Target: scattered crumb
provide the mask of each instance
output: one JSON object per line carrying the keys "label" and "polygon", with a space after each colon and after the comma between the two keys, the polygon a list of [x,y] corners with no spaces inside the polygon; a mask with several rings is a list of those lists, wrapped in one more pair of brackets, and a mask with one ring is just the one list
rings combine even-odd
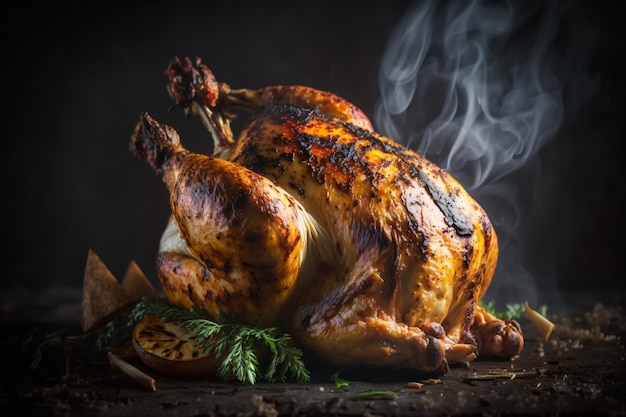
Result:
{"label": "scattered crumb", "polygon": [[591,311],[585,313],[581,316],[573,318],[564,316],[559,316],[560,325],[558,326],[557,333],[560,338],[564,338],[577,339],[579,342],[590,339],[608,341],[615,341],[618,337],[614,334],[606,334],[607,328],[619,328],[624,326],[624,314],[620,307],[608,307],[600,303],[596,303]]}
{"label": "scattered crumb", "polygon": [[275,406],[271,403],[265,402],[263,396],[257,394],[253,394],[251,400],[253,404],[256,408],[256,414],[254,414],[258,416],[271,417],[277,417],[279,413]]}
{"label": "scattered crumb", "polygon": [[423,381],[426,384],[433,385],[440,384],[442,380],[433,378],[429,378]]}

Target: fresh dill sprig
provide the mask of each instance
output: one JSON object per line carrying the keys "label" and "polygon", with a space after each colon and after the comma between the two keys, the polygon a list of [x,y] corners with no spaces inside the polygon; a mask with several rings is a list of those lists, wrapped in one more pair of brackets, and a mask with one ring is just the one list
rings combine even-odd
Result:
{"label": "fresh dill sprig", "polygon": [[[302,360],[302,351],[292,345],[291,338],[288,334],[282,333],[278,327],[260,328],[237,323],[233,317],[222,315],[218,322],[211,320],[207,312],[200,307],[195,306],[188,310],[183,310],[173,306],[164,299],[148,298],[143,297],[134,309],[143,316],[149,315],[157,317],[165,321],[174,321],[196,334],[199,347],[203,349],[205,353],[213,352],[221,363],[218,369],[218,375],[224,379],[235,379],[243,383],[255,384],[257,378],[262,377],[271,382],[285,381],[289,375],[301,383],[310,381],[310,375]],[[265,373],[261,373],[257,352],[264,347],[268,349],[271,357]]]}

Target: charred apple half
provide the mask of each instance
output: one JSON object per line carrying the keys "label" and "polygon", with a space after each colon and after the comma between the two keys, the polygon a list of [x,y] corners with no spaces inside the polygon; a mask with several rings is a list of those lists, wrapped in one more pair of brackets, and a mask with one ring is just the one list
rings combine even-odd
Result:
{"label": "charred apple half", "polygon": [[[161,239],[157,261],[158,276],[167,299],[180,308],[202,305],[216,321],[223,312],[249,325],[284,327],[301,346],[339,366],[377,366],[418,370],[425,373],[446,374],[450,364],[466,364],[480,355],[511,357],[518,356],[525,344],[519,323],[494,317],[477,305],[492,280],[498,257],[497,235],[486,213],[455,179],[419,154],[374,131],[368,117],[358,108],[337,95],[303,86],[271,86],[259,89],[233,89],[217,80],[200,59],[173,59],[166,70],[169,94],[186,115],[200,118],[215,141],[212,156],[188,151],[182,144],[176,130],[142,114],[129,144],[133,155],[149,164],[168,187],[172,214]],[[251,115],[235,138],[230,122],[241,113]]]}

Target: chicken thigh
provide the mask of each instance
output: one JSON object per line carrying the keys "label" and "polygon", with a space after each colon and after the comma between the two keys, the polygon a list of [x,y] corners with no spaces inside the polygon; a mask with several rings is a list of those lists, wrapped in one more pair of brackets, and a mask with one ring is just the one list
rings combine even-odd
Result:
{"label": "chicken thigh", "polygon": [[[172,214],[161,240],[157,261],[158,276],[168,300],[184,309],[196,305],[204,306],[215,320],[227,313],[250,325],[285,327],[300,345],[335,364],[346,366],[383,366],[444,375],[450,363],[468,363],[480,354],[513,357],[523,350],[523,334],[517,321],[496,319],[478,305],[493,277],[498,255],[497,235],[485,211],[453,177],[415,152],[374,131],[368,117],[354,105],[333,94],[302,86],[274,86],[253,90],[232,88],[216,81],[212,73],[201,61],[175,58],[167,68],[169,94],[188,116],[199,117],[215,139],[212,156],[191,152],[182,145],[176,131],[143,113],[131,138],[131,152],[159,173],[169,190]],[[230,123],[242,111],[252,115],[235,139]]]}

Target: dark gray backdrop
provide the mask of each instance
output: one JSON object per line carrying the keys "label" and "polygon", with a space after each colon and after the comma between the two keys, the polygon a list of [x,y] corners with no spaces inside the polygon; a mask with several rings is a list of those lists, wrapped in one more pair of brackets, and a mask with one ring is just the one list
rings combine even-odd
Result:
{"label": "dark gray backdrop", "polygon": [[[159,178],[148,167],[129,156],[128,140],[141,112],[148,111],[160,122],[174,125],[189,149],[208,151],[210,139],[197,120],[185,119],[180,110],[171,111],[163,70],[173,56],[201,56],[219,79],[235,87],[255,88],[273,84],[302,84],[334,92],[357,104],[371,117],[378,97],[378,69],[388,37],[411,3],[392,0],[381,2],[166,2],[115,5],[106,3],[77,6],[12,4],[3,16],[4,149],[1,166],[5,187],[3,200],[5,224],[2,279],[0,290],[17,287],[40,289],[52,286],[81,287],[88,249],[93,249],[119,278],[133,258],[156,285],[154,261],[160,236],[168,215],[167,194]],[[590,300],[600,292],[619,298],[622,279],[624,168],[621,143],[624,139],[624,54],[622,37],[623,7],[609,2],[583,3],[590,16],[589,25],[578,29],[595,35],[598,52],[590,66],[601,81],[605,108],[591,116],[579,113],[567,115],[562,133],[541,151],[534,162],[550,179],[550,186],[525,194],[543,201],[541,214],[522,219],[523,250],[518,261],[533,274],[542,294],[557,290],[588,291]],[[522,187],[528,172],[519,179]]]}

